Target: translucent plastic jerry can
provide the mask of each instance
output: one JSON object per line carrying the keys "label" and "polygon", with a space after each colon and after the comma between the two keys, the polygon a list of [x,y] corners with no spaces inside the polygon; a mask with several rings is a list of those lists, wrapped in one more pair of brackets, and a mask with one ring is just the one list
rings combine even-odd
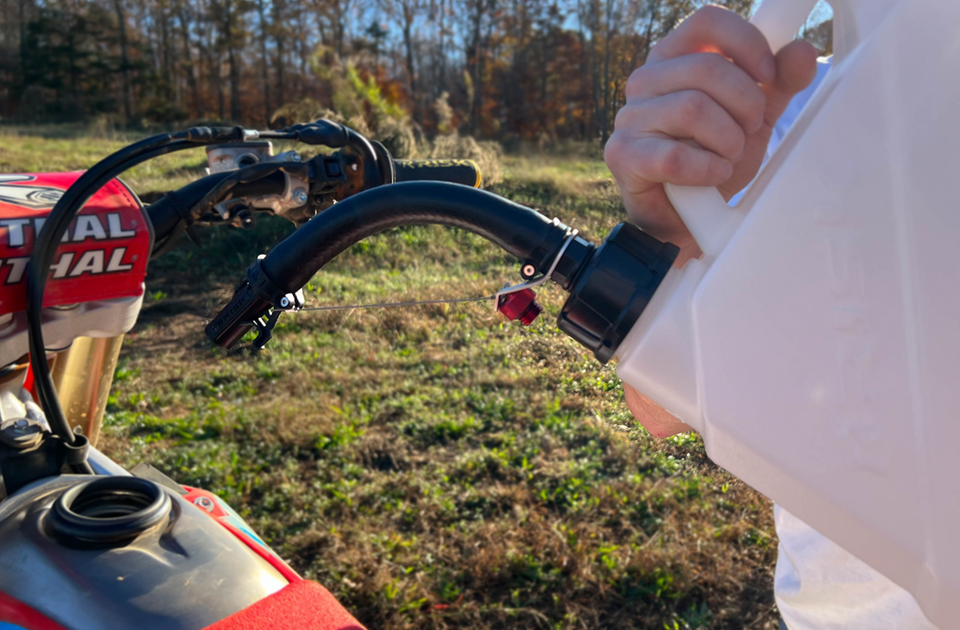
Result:
{"label": "translucent plastic jerry can", "polygon": [[[618,350],[620,377],[702,433],[710,457],[913,594],[930,620],[944,629],[960,625],[960,219],[960,2],[940,0],[838,0],[834,1],[834,66],[739,205],[729,208],[715,189],[668,187],[668,195],[705,254],[670,272]],[[776,51],[794,36],[813,7],[813,0],[765,0],[754,19]]]}

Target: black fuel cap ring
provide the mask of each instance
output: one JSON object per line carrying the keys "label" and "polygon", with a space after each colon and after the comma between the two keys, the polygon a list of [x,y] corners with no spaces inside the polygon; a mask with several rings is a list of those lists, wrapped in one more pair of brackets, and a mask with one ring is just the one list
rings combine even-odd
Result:
{"label": "black fuel cap ring", "polygon": [[168,520],[170,516],[172,503],[168,494],[154,482],[136,477],[110,476],[79,484],[66,491],[56,500],[50,513],[50,524],[54,533],[65,543],[87,545],[106,545],[127,541]]}

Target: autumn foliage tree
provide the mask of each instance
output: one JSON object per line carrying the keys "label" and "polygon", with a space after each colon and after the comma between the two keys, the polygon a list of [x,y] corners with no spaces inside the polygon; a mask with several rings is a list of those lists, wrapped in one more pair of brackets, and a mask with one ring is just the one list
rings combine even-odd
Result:
{"label": "autumn foliage tree", "polygon": [[[228,120],[254,125],[267,125],[277,111],[307,100],[335,110],[337,96],[331,67],[349,67],[355,81],[372,87],[420,134],[458,131],[499,140],[607,140],[630,72],[643,63],[652,45],[703,1],[699,0],[0,0],[0,117],[23,121],[81,120],[107,115],[120,124],[170,124],[194,120]],[[751,0],[728,0],[728,6],[745,14],[750,10]]]}

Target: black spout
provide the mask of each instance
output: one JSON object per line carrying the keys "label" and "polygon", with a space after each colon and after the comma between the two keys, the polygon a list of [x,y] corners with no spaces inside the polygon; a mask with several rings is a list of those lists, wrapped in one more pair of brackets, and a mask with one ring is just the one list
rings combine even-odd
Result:
{"label": "black spout", "polygon": [[680,249],[669,243],[663,243],[629,224],[622,223],[615,227],[606,240],[594,251],[584,247],[571,248],[570,257],[579,256],[578,265],[558,265],[557,269],[565,268],[564,278],[555,280],[571,292],[558,317],[558,325],[561,330],[592,351],[599,361],[606,363],[613,357],[620,344],[642,313],[678,255]]}

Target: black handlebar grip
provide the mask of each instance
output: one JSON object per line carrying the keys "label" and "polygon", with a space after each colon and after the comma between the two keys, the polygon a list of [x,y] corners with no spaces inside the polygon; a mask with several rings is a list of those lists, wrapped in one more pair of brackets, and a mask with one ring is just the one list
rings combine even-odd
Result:
{"label": "black handlebar grip", "polygon": [[395,160],[396,182],[423,181],[438,181],[461,184],[479,189],[482,184],[482,174],[477,163],[472,160],[464,159],[437,159],[433,160]]}

